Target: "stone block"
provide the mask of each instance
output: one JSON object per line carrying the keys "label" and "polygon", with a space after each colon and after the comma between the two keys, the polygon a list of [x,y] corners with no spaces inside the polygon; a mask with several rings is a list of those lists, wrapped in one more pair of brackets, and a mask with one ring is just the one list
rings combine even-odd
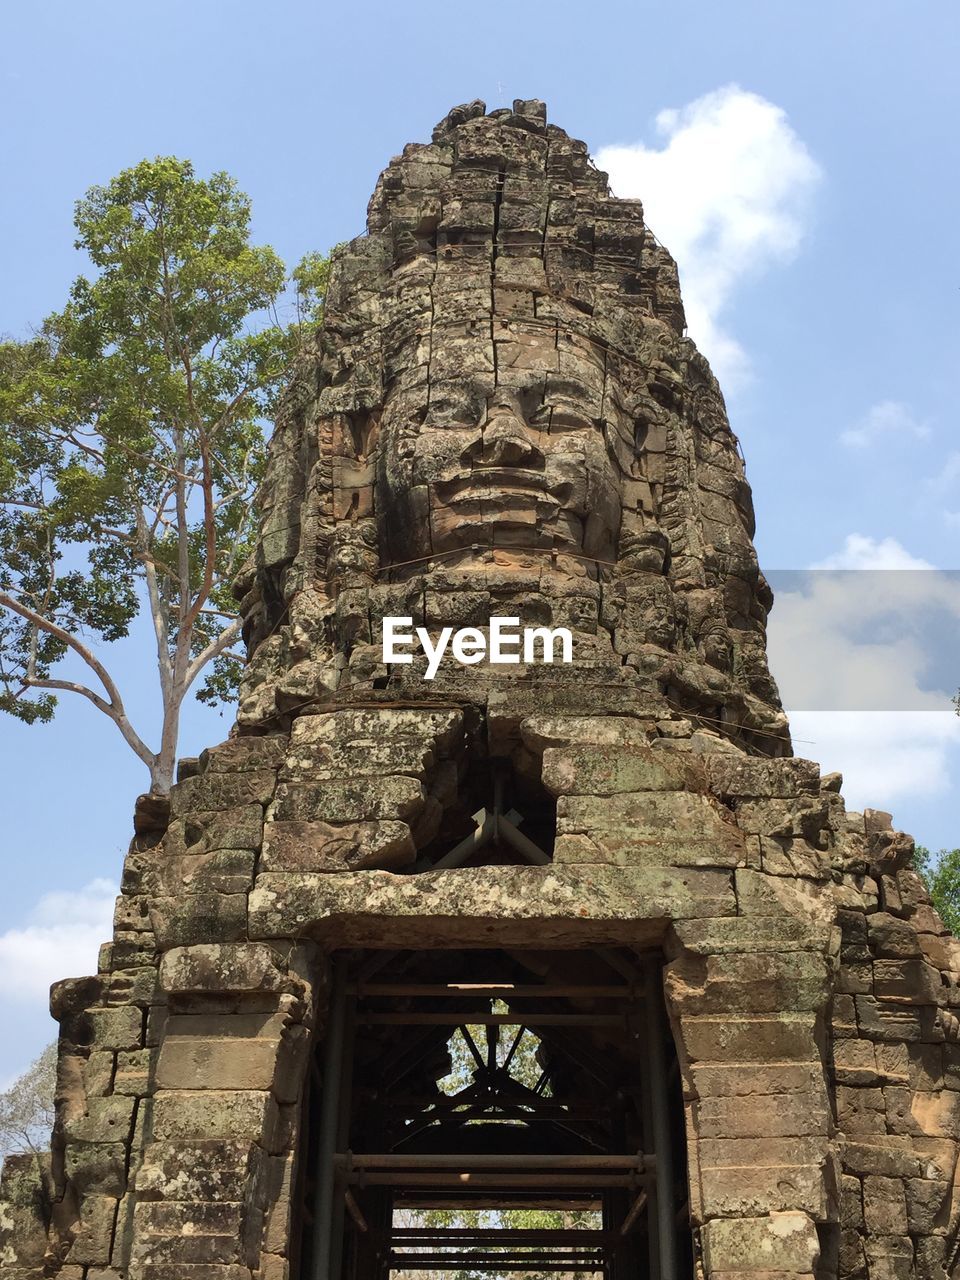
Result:
{"label": "stone block", "polygon": [[201,773],[214,772],[245,772],[276,767],[282,762],[288,745],[287,734],[270,734],[272,735],[234,737],[219,745],[205,750],[200,754],[199,763]]}
{"label": "stone block", "polygon": [[860,1178],[848,1175],[841,1175],[839,1183],[840,1226],[845,1229],[856,1230],[863,1225],[862,1182]]}
{"label": "stone block", "polygon": [[61,1020],[61,1036],[75,1046],[99,1051],[141,1048],[143,1032],[143,1014],[139,1008],[129,1007],[96,1008],[73,1014],[63,1016]]}
{"label": "stone block", "polygon": [[266,1173],[266,1199],[269,1206],[264,1233],[264,1248],[274,1252],[286,1252],[289,1248],[289,1234],[293,1217],[292,1201],[296,1168],[296,1155],[291,1151],[281,1155],[276,1155],[268,1161]]}
{"label": "stone block", "polygon": [[272,798],[276,784],[276,774],[272,768],[223,773],[211,771],[199,776],[188,778],[171,789],[171,814],[175,818],[198,812],[233,809],[249,805],[266,805]]}
{"label": "stone block", "polygon": [[870,995],[856,995],[854,999],[856,1007],[856,1019],[861,1033],[875,1040],[901,1042],[932,1041],[943,1038],[943,1031],[938,1025],[935,1006],[905,1005],[897,1001],[881,1001]]}
{"label": "stone block", "polygon": [[614,751],[599,752],[591,745],[572,744],[562,747],[549,747],[544,750],[542,780],[545,787],[554,795],[610,796],[625,793],[652,791],[674,791],[703,785],[702,776],[698,776],[686,757],[655,751],[644,745],[622,745]]}
{"label": "stone block", "polygon": [[821,840],[821,833],[828,825],[828,804],[822,797],[800,796],[792,800],[759,799],[742,801],[736,805],[736,821],[744,831],[767,837],[783,837],[804,839],[816,844]]}
{"label": "stone block", "polygon": [[829,896],[823,892],[822,886],[813,881],[768,875],[751,869],[737,869],[735,878],[740,909],[744,915],[759,917],[771,915],[793,915],[810,920],[811,924],[832,926],[834,908]]}
{"label": "stone block", "polygon": [[827,998],[829,973],[826,958],[813,952],[795,951],[785,956],[756,952],[740,955],[682,956],[667,967],[666,980],[669,1003],[683,1016],[724,1013],[731,1018],[742,1015],[785,1012],[798,1013],[823,1008]]}
{"label": "stone block", "polygon": [[67,1115],[61,1123],[68,1140],[84,1143],[98,1143],[111,1144],[129,1141],[135,1103],[134,1097],[113,1096],[102,1098],[87,1098],[84,1114]]}
{"label": "stone block", "polygon": [[903,1183],[906,1204],[907,1232],[917,1235],[945,1234],[950,1224],[950,1201],[952,1184],[946,1180],[926,1179],[906,1179]]}
{"label": "stone block", "polygon": [[874,1087],[854,1087],[838,1086],[836,1094],[837,1118],[837,1126],[845,1135],[859,1137],[872,1134],[886,1135],[887,1129],[884,1090]]}
{"label": "stone block", "polygon": [[125,1142],[85,1142],[75,1139],[67,1144],[65,1154],[65,1171],[77,1195],[82,1197],[99,1194],[118,1198],[125,1193],[127,1181],[127,1165],[129,1149]]}
{"label": "stone block", "polygon": [[808,1061],[819,1062],[820,1056],[816,1035],[816,1019],[812,1016],[782,1014],[778,1017],[756,1017],[696,1016],[680,1020],[679,1038],[687,1057],[693,1062],[719,1062]]}
{"label": "stone block", "polygon": [[256,859],[255,851],[251,849],[212,850],[204,854],[172,857],[164,865],[161,876],[157,877],[155,891],[158,896],[217,894],[226,895],[247,893],[252,883]]}
{"label": "stone block", "polygon": [[339,823],[384,819],[402,820],[415,816],[424,805],[425,791],[420,780],[404,776],[389,776],[377,778],[358,778],[312,784],[280,783],[271,815],[274,821],[300,820]]}
{"label": "stone block", "polygon": [[180,1262],[192,1264],[227,1264],[242,1261],[242,1231],[245,1209],[241,1202],[219,1200],[215,1203],[184,1202],[177,1200],[162,1202],[142,1200],[135,1206],[133,1245],[131,1263],[151,1263]]}
{"label": "stone block", "polygon": [[878,999],[900,999],[915,1004],[937,1004],[943,989],[939,972],[930,965],[919,959],[877,959],[874,963],[874,992]]}
{"label": "stone block", "polygon": [[828,1210],[829,1201],[824,1183],[824,1174],[820,1163],[802,1164],[785,1161],[776,1165],[720,1167],[700,1165],[700,1175],[702,1212],[707,1216],[752,1215],[795,1210],[807,1213],[819,1221]]}
{"label": "stone block", "polygon": [[862,1280],[866,1277],[866,1258],[864,1253],[862,1236],[858,1230],[852,1229],[841,1230],[839,1242],[838,1263],[841,1275]]}
{"label": "stone block", "polygon": [[259,1177],[265,1157],[262,1149],[247,1141],[216,1140],[189,1142],[154,1142],[147,1147],[136,1180],[139,1201],[157,1200],[187,1202],[241,1202],[248,1193],[251,1180]]}
{"label": "stone block", "polygon": [[725,753],[711,753],[703,763],[710,788],[718,795],[741,798],[750,797],[765,799],[789,799],[804,793],[815,795],[819,792],[819,768],[815,763],[797,758],[766,760],[741,754]]}
{"label": "stone block", "polygon": [[286,782],[317,782],[347,778],[403,775],[423,778],[435,764],[435,757],[429,738],[407,738],[393,739],[388,736],[382,741],[359,745],[334,739],[313,743],[293,743],[280,774],[280,780]]}
{"label": "stone block", "polygon": [[846,1172],[864,1177],[873,1175],[886,1178],[919,1178],[924,1176],[924,1165],[922,1159],[914,1149],[913,1144],[908,1137],[888,1135],[847,1141],[842,1144],[840,1151],[843,1167]]}
{"label": "stone block", "polygon": [[758,836],[761,856],[761,869],[768,875],[825,879],[828,865],[826,855],[806,840],[787,837]]}
{"label": "stone block", "polygon": [[872,1041],[849,1038],[835,1041],[833,1045],[834,1073],[837,1081],[845,1085],[856,1085],[867,1086],[881,1083],[882,1076],[877,1067],[875,1047]]}
{"label": "stone block", "polygon": [[176,947],[165,953],[160,964],[160,982],[162,989],[171,994],[204,993],[211,994],[269,992],[288,992],[300,989],[301,984],[284,973],[282,958],[274,948],[262,943],[198,943],[190,946]]}
{"label": "stone block", "polygon": [[256,1008],[248,1008],[246,1003],[229,1001],[225,1010],[217,1006],[209,1010],[204,1009],[202,1001],[199,1010],[169,1014],[165,1027],[166,1038],[191,1038],[199,1041],[205,1038],[222,1038],[267,1039],[273,1042],[278,1041],[292,1014],[298,1006],[294,997],[270,995],[264,1002],[257,1002]]}
{"label": "stone block", "polygon": [[880,1234],[872,1234],[864,1237],[864,1250],[868,1265],[870,1280],[915,1280],[917,1273],[914,1268],[914,1251],[913,1242],[906,1235]]}
{"label": "stone block", "polygon": [[928,1092],[911,1090],[905,1087],[884,1089],[884,1093],[887,1101],[888,1121],[891,1132],[916,1134],[928,1137],[956,1139],[960,1138],[960,1092],[944,1089]]}
{"label": "stone block", "polygon": [[252,1274],[249,1267],[239,1264],[199,1263],[139,1261],[131,1265],[124,1280],[252,1280]]}
{"label": "stone block", "polygon": [[[714,802],[700,794],[678,791],[616,794],[606,797],[583,795],[562,795],[557,802],[557,839],[571,835],[585,835],[597,850],[595,860],[617,865],[645,862],[679,866],[686,865],[736,866],[745,864],[748,856],[742,836],[733,823],[724,819]],[[576,852],[561,845],[557,852],[557,859],[576,856],[578,861],[586,860],[586,850]]]}
{"label": "stone block", "polygon": [[744,954],[759,952],[809,951],[827,953],[833,931],[831,922],[783,915],[770,915],[757,917],[738,916],[715,919],[683,919],[675,921],[674,927],[680,941],[692,951],[707,954]]}
{"label": "stone block", "polygon": [[883,912],[875,912],[869,916],[867,922],[869,943],[873,952],[877,957],[893,959],[908,959],[920,956],[920,948],[916,931],[907,922]]}
{"label": "stone block", "polygon": [[320,821],[274,821],[265,826],[261,870],[266,871],[352,871],[371,868],[388,870],[411,863],[417,856],[409,825],[399,821],[374,821],[337,824]]}
{"label": "stone block", "polygon": [[261,1280],[289,1280],[290,1274],[290,1265],[287,1259],[279,1255],[273,1254],[263,1254],[261,1258],[260,1273]]}
{"label": "stone block", "polygon": [[179,897],[155,898],[151,900],[150,917],[159,947],[164,950],[200,944],[246,941],[247,931],[247,895],[241,894],[201,893]]}
{"label": "stone block", "polygon": [[[731,1105],[736,1099],[757,1100],[758,1107],[766,1107],[769,1099],[778,1099],[789,1111],[794,1107],[793,1094],[806,1098],[822,1098],[824,1087],[823,1069],[819,1062],[759,1062],[738,1062],[728,1065],[712,1063],[692,1065],[690,1075],[696,1095],[702,1107],[707,1101]],[[762,1119],[753,1123],[766,1123]]]}
{"label": "stone block", "polygon": [[69,1256],[71,1263],[80,1266],[106,1265],[110,1262],[115,1222],[119,1202],[117,1198],[101,1195],[86,1195],[82,1202],[80,1219],[75,1228],[75,1233]]}
{"label": "stone block", "polygon": [[82,1063],[83,1093],[90,1097],[100,1097],[105,1096],[112,1091],[115,1062],[115,1053],[111,1050],[94,1050]]}
{"label": "stone block", "polygon": [[713,917],[735,913],[735,903],[728,873],[703,869],[524,866],[494,866],[426,872],[414,877],[399,877],[378,871],[331,875],[270,873],[259,876],[250,898],[250,935],[265,938],[294,936],[308,919],[339,943],[372,946],[382,937],[384,945],[417,947],[447,942],[462,946],[515,945],[517,922],[536,931],[538,945],[589,945],[592,940],[608,942],[629,932],[631,938],[659,940],[667,920],[696,916]]}
{"label": "stone block", "polygon": [[333,712],[300,716],[294,723],[291,733],[291,745],[295,748],[304,743],[338,741],[356,746],[373,745],[390,739],[409,738],[434,740],[440,750],[448,750],[462,734],[463,713],[458,710],[403,708],[346,708]]}
{"label": "stone block", "polygon": [[269,1091],[229,1090],[216,1088],[199,1090],[164,1089],[156,1098],[153,1111],[153,1133],[156,1140],[173,1142],[206,1139],[248,1140],[268,1147],[271,1134],[277,1122],[276,1105]]}
{"label": "stone block", "polygon": [[541,753],[547,748],[569,746],[618,748],[625,745],[643,745],[648,743],[656,731],[652,720],[621,716],[559,716],[547,714],[537,714],[526,717],[520,724],[521,739],[534,751]]}
{"label": "stone block", "polygon": [[804,1212],[775,1212],[768,1215],[752,1217],[731,1217],[709,1221],[702,1230],[705,1266],[712,1277],[725,1271],[742,1271],[755,1272],[761,1268],[776,1272],[812,1273],[819,1258],[819,1240],[814,1222]]}
{"label": "stone block", "polygon": [[152,1092],[153,1082],[153,1073],[156,1062],[156,1052],[152,1049],[130,1051],[120,1051],[117,1055],[116,1067],[113,1084],[114,1092],[121,1095],[144,1096]]}
{"label": "stone block", "polygon": [[817,1135],[826,1136],[830,1130],[831,1114],[824,1088],[815,1091],[797,1092],[786,1095],[756,1093],[731,1097],[702,1097],[697,1107],[696,1131],[700,1139],[718,1138],[789,1137]]}
{"label": "stone block", "polygon": [[190,812],[173,824],[165,837],[163,848],[166,855],[189,854],[196,855],[216,850],[239,849],[257,850],[261,844],[263,821],[263,805],[249,804],[222,810],[207,812]]}
{"label": "stone block", "polygon": [[271,1039],[249,1039],[238,1037],[220,1039],[198,1035],[190,1037],[167,1036],[162,1044],[157,1069],[157,1087],[166,1090],[195,1090],[199,1089],[259,1091],[269,1090],[272,1086],[277,1066],[279,1043]]}

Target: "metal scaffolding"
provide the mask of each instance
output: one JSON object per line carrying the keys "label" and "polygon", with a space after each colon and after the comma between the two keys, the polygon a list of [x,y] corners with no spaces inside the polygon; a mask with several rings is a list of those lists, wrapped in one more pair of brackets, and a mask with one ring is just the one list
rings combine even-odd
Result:
{"label": "metal scaffolding", "polygon": [[[685,1198],[682,1152],[673,1149],[671,1110],[680,1104],[662,998],[659,957],[602,952],[571,953],[589,958],[580,983],[569,976],[578,965],[557,961],[558,977],[525,972],[522,953],[476,952],[441,960],[444,953],[372,952],[334,957],[319,1060],[316,1132],[302,1156],[304,1239],[301,1280],[386,1280],[392,1273],[465,1269],[497,1275],[530,1271],[603,1275],[604,1280],[681,1280],[678,1245],[684,1234]],[[473,1071],[469,1083],[451,1095],[439,1089],[453,1034],[462,1035]],[[523,1036],[535,1036],[539,1081],[523,1083],[512,1072]],[[516,1227],[512,1214],[533,1207],[557,1212],[557,1227]],[[474,1223],[438,1226],[436,1209],[452,1210]],[[588,1211],[590,1225],[570,1226],[572,1211]]]}

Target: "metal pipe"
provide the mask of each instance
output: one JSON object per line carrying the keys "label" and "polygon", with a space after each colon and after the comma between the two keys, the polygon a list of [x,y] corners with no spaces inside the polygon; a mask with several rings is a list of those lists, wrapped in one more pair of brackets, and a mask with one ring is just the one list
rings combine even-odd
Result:
{"label": "metal pipe", "polygon": [[[356,1030],[355,1006],[357,1000],[345,996],[344,1001],[343,1027],[337,1124],[335,1143],[335,1152],[349,1148],[353,1079],[351,1070]],[[349,1189],[342,1186],[335,1178],[334,1182],[331,1227],[330,1271],[335,1278],[342,1274],[346,1199]]]}
{"label": "metal pipe", "polygon": [[521,1025],[532,1028],[540,1026],[610,1026],[625,1027],[625,1017],[621,1014],[575,1014],[545,1013],[532,1011],[501,1013],[455,1010],[447,1012],[368,1012],[359,1014],[359,1021],[366,1026],[449,1026],[469,1025],[508,1026]]}
{"label": "metal pipe", "polygon": [[460,1172],[440,1170],[433,1173],[398,1170],[359,1170],[346,1175],[351,1184],[364,1186],[423,1187],[430,1189],[451,1188],[466,1192],[474,1188],[487,1189],[540,1188],[547,1192],[550,1187],[583,1189],[587,1187],[633,1187],[653,1178],[653,1174],[642,1172],[621,1173],[602,1170],[585,1170],[578,1174],[545,1172],[534,1174],[483,1172]]}
{"label": "metal pipe", "polygon": [[548,865],[552,859],[543,850],[519,830],[505,815],[500,815],[498,836],[514,848],[527,861],[535,865]]}
{"label": "metal pipe", "polygon": [[311,1280],[332,1280],[331,1265],[331,1227],[335,1186],[334,1156],[339,1116],[340,1084],[343,1055],[346,973],[344,959],[337,957],[333,959],[331,990],[323,1049],[323,1061],[321,1114],[317,1148],[317,1167],[313,1217]]}
{"label": "metal pipe", "polygon": [[651,1158],[644,1155],[575,1155],[509,1154],[498,1155],[484,1154],[465,1155],[445,1154],[419,1154],[412,1155],[352,1153],[334,1155],[334,1165],[354,1170],[369,1169],[507,1169],[519,1166],[531,1170],[560,1170],[573,1169],[602,1170],[611,1169],[620,1170],[645,1169],[652,1170],[655,1166]]}
{"label": "metal pipe", "polygon": [[474,852],[483,847],[493,839],[494,831],[494,820],[492,816],[487,815],[480,826],[462,840],[444,856],[430,866],[430,870],[447,869],[461,865]]}
{"label": "metal pipe", "polygon": [[349,1186],[345,1191],[345,1203],[348,1211],[358,1230],[365,1234],[369,1232],[369,1226]]}
{"label": "metal pipe", "polygon": [[570,1272],[594,1271],[602,1266],[601,1260],[595,1252],[588,1255],[555,1253],[524,1253],[515,1255],[488,1251],[498,1249],[495,1243],[487,1242],[487,1252],[467,1253],[449,1253],[441,1251],[419,1252],[411,1254],[394,1254],[391,1266],[393,1270],[402,1271],[406,1269],[406,1259],[412,1258],[424,1263],[431,1263],[443,1273],[462,1268],[471,1272],[489,1268],[496,1270],[498,1274],[513,1273],[518,1270],[564,1270]]}
{"label": "metal pipe", "polygon": [[658,960],[650,958],[644,961],[646,987],[648,995],[646,1006],[647,1033],[646,1044],[651,1095],[652,1129],[656,1162],[656,1207],[659,1250],[659,1280],[676,1280],[676,1237],[674,1195],[674,1174],[669,1117],[669,1099],[664,1049],[665,1027],[662,998],[662,980]]}
{"label": "metal pipe", "polygon": [[635,1200],[621,1226],[619,1230],[620,1236],[626,1236],[637,1221],[647,1202],[647,1195],[646,1191],[641,1191]]}
{"label": "metal pipe", "polygon": [[595,999],[627,999],[631,993],[628,985],[524,984],[481,984],[459,983],[438,984],[394,983],[357,983],[348,984],[348,992],[361,998],[376,997],[416,997],[449,998],[476,997],[517,999],[522,998],[577,997]]}
{"label": "metal pipe", "polygon": [[503,1272],[505,1267],[514,1272],[523,1271],[568,1273],[572,1271],[598,1273],[603,1270],[603,1262],[577,1261],[575,1266],[569,1262],[545,1262],[534,1259],[517,1261],[498,1256],[477,1259],[452,1257],[432,1258],[428,1255],[395,1256],[391,1262],[390,1271],[432,1271],[442,1267]]}
{"label": "metal pipe", "polygon": [[501,1227],[483,1228],[401,1228],[392,1229],[391,1240],[399,1245],[415,1242],[424,1245],[434,1240],[460,1243],[475,1240],[515,1243],[548,1243],[559,1246],[565,1244],[575,1245],[579,1247],[600,1247],[606,1243],[615,1243],[618,1239],[617,1234],[588,1228],[505,1228]]}

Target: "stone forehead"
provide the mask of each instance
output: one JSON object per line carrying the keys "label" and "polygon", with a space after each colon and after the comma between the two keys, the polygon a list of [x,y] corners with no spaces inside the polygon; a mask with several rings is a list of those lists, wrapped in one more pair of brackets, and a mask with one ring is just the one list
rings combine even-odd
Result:
{"label": "stone forehead", "polygon": [[486,114],[483,102],[454,108],[437,127],[430,143],[409,145],[382,172],[369,206],[366,233],[335,252],[326,302],[326,360],[342,382],[354,367],[381,363],[385,388],[413,366],[429,363],[439,349],[443,361],[460,347],[468,361],[467,373],[484,371],[494,366],[494,341],[510,342],[509,328],[525,320],[527,346],[533,345],[532,330],[539,326],[542,342],[571,350],[577,344],[597,362],[606,348],[637,358],[652,329],[666,328],[674,339],[683,332],[683,316],[674,262],[645,225],[641,202],[611,197],[606,176],[591,162],[586,146],[547,121],[543,103],[517,100],[512,108]]}

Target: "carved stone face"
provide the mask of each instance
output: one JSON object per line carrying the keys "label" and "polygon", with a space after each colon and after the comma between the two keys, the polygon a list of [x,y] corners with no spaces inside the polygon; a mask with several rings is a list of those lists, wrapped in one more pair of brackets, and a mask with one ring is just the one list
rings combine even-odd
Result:
{"label": "carved stone face", "polygon": [[622,510],[623,478],[632,465],[632,430],[608,395],[605,402],[602,374],[578,372],[577,359],[567,357],[553,370],[506,368],[501,375],[482,371],[392,394],[383,407],[380,437],[380,483],[381,541],[393,558],[425,557],[475,545],[505,548],[553,548],[603,560],[615,560]]}

